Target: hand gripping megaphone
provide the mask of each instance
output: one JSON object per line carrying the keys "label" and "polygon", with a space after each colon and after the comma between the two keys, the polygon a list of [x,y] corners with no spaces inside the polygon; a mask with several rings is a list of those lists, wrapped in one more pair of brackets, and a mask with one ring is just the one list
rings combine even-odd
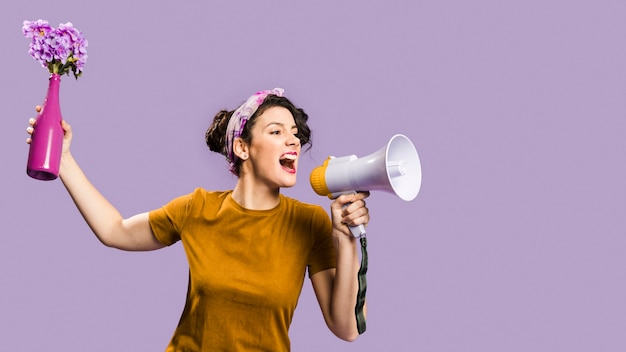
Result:
{"label": "hand gripping megaphone", "polygon": [[[410,201],[416,197],[421,187],[421,166],[418,154],[412,142],[405,136],[401,134],[396,134],[388,141],[387,145],[372,154],[359,158],[355,154],[341,157],[328,157],[321,166],[314,169],[310,175],[311,186],[318,195],[328,196],[331,200],[343,194],[348,194],[360,191],[366,191],[379,190],[394,194],[403,200]],[[354,237],[359,238],[365,234],[364,225],[349,227]]]}

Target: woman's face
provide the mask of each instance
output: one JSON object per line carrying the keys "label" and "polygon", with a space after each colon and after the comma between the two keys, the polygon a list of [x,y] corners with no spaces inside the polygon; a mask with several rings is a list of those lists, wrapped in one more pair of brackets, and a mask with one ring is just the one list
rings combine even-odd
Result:
{"label": "woman's face", "polygon": [[300,141],[296,136],[298,130],[291,112],[287,109],[282,107],[271,107],[264,111],[261,115],[257,116],[255,124],[251,132],[252,136],[251,143],[249,147],[249,157],[250,169],[258,180],[262,181],[270,187],[290,187],[295,185],[298,161],[301,149]]}

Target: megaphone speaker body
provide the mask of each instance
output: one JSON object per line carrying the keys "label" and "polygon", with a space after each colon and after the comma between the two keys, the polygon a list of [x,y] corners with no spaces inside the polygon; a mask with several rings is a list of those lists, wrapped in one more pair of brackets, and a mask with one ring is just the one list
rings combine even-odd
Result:
{"label": "megaphone speaker body", "polygon": [[311,185],[317,194],[327,196],[332,199],[344,194],[356,191],[366,191],[379,190],[394,194],[406,201],[413,200],[417,195],[421,187],[421,166],[418,154],[412,142],[405,136],[401,134],[396,134],[389,141],[386,146],[371,154],[360,158],[354,155],[339,157],[329,157],[323,165],[313,170],[310,176]]}

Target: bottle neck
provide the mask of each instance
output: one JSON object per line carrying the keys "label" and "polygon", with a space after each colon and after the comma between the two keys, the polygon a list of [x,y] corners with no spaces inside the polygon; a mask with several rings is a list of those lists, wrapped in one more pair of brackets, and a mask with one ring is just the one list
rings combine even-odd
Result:
{"label": "bottle neck", "polygon": [[50,75],[48,89],[44,104],[45,105],[56,105],[58,109],[59,101],[59,91],[61,78],[59,74],[54,73]]}

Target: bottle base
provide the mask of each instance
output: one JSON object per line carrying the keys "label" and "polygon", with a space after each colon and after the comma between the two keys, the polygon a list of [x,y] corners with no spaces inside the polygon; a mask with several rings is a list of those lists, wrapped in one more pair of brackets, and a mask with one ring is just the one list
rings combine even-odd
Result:
{"label": "bottle base", "polygon": [[51,172],[39,170],[27,170],[27,173],[30,177],[38,180],[49,181],[56,179],[58,175]]}

